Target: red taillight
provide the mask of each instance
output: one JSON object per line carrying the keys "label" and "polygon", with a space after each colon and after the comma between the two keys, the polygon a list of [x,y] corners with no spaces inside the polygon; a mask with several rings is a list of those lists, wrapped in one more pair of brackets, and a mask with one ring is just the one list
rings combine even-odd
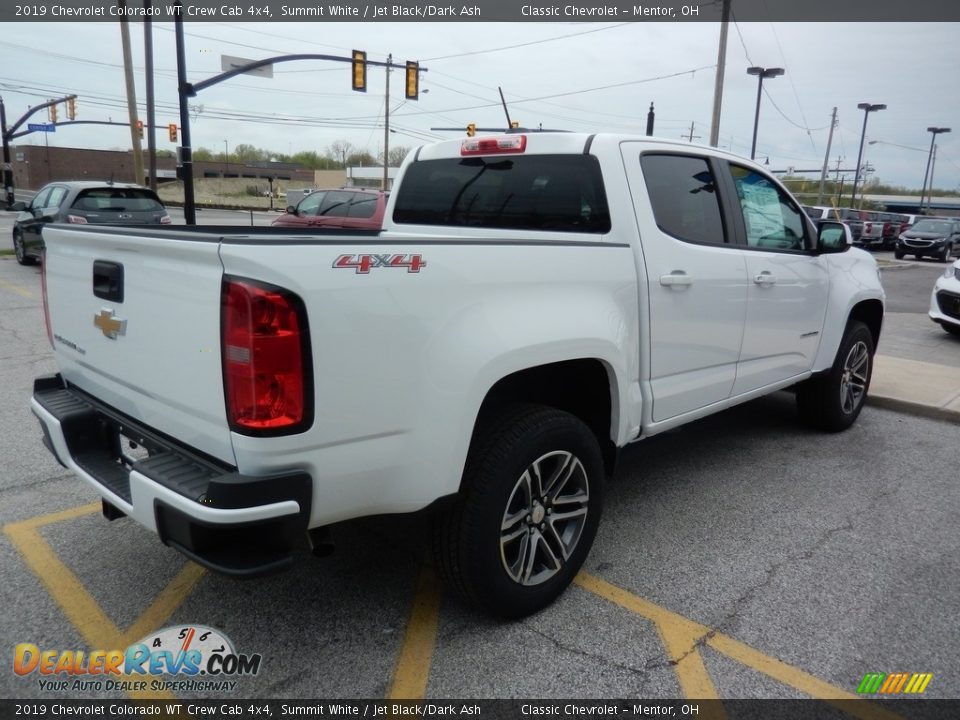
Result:
{"label": "red taillight", "polygon": [[66,218],[67,223],[76,224],[88,224],[87,218],[83,216],[68,214]]}
{"label": "red taillight", "polygon": [[525,153],[527,137],[523,135],[510,135],[501,137],[472,138],[462,141],[460,156],[507,154]]}
{"label": "red taillight", "polygon": [[283,289],[246,280],[225,279],[222,292],[222,355],[227,416],[232,429],[238,432],[256,435],[293,433],[305,429],[312,422],[309,338],[303,303],[297,296]]}
{"label": "red taillight", "polygon": [[168,214],[163,214],[160,218],[159,222],[161,223],[159,224],[170,224],[173,222]]}
{"label": "red taillight", "polygon": [[47,273],[47,263],[45,249],[41,253],[41,279],[42,301],[46,331],[51,347],[54,347],[52,328],[50,320],[49,308],[46,277]]}

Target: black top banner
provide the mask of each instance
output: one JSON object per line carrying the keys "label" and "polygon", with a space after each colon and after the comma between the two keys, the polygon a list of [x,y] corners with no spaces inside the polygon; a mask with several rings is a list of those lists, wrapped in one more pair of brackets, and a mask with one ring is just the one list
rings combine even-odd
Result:
{"label": "black top banner", "polygon": [[0,719],[25,718],[32,720],[52,720],[66,717],[141,718],[157,717],[166,720],[258,720],[264,718],[309,718],[346,717],[394,720],[401,718],[461,718],[465,720],[626,720],[636,718],[671,718],[677,720],[837,720],[843,718],[867,718],[879,720],[955,720],[960,706],[959,700],[798,700],[572,700],[550,699],[526,700],[432,700],[410,701],[302,699],[293,700],[233,699],[214,700],[114,701],[106,700],[88,701],[46,699],[24,701],[0,700]]}
{"label": "black top banner", "polygon": [[[676,2],[672,0],[616,2],[612,0],[561,2],[510,0],[470,0],[447,3],[415,0],[341,0],[334,2],[320,2],[316,0],[248,0],[229,2],[218,0],[128,0],[123,7],[115,0],[36,0],[32,2],[5,2],[0,5],[0,22],[42,22],[113,21],[124,17],[132,21],[147,19],[157,22],[173,22],[178,14],[189,22],[539,22],[719,22],[722,15],[724,0],[708,0],[704,2]],[[733,18],[739,22],[960,22],[960,1],[949,0],[729,0]]]}

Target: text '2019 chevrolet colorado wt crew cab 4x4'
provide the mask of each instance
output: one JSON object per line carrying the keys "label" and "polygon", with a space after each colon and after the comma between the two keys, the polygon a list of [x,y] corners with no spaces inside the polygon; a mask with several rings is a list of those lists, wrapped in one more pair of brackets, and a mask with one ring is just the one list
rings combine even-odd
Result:
{"label": "text '2019 chevrolet colorado wt crew cab 4x4'", "polygon": [[152,230],[59,225],[45,229],[44,308],[60,374],[37,379],[32,404],[52,453],[100,494],[107,517],[130,516],[189,557],[222,573],[257,574],[291,565],[291,550],[304,536],[316,542],[331,524],[361,516],[435,509],[435,557],[440,574],[457,593],[495,615],[520,617],[546,605],[564,589],[585,559],[600,522],[604,481],[621,446],[771,392],[795,385],[800,416],[831,432],[853,424],[865,400],[883,313],[883,293],[874,259],[851,246],[843,224],[824,222],[817,229],[790,194],[758,165],[715,149],[626,136],[522,132],[421,146],[403,162],[381,232],[183,227]]}

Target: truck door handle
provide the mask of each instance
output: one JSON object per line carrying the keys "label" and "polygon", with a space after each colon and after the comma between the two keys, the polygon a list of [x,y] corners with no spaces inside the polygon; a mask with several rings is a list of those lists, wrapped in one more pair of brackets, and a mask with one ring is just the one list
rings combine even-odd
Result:
{"label": "truck door handle", "polygon": [[777,282],[777,278],[770,271],[762,271],[762,272],[754,276],[754,283],[760,285],[772,285]]}
{"label": "truck door handle", "polygon": [[683,271],[673,271],[672,273],[660,276],[659,281],[661,285],[666,287],[673,286],[688,286],[692,285],[693,279]]}

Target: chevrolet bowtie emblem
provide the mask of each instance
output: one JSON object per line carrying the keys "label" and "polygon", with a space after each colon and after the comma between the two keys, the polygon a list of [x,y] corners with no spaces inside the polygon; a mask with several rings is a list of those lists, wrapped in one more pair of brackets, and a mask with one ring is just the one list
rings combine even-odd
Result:
{"label": "chevrolet bowtie emblem", "polygon": [[117,339],[118,335],[125,335],[127,321],[115,317],[113,310],[103,308],[100,313],[94,316],[94,325],[101,330],[106,337],[112,339]]}

